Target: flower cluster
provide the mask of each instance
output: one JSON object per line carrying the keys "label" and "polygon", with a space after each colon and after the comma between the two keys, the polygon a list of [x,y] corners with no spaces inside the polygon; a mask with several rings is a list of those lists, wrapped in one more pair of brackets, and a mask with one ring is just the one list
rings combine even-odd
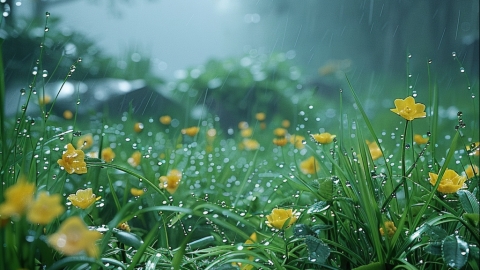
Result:
{"label": "flower cluster", "polygon": [[61,196],[58,194],[49,195],[46,191],[38,192],[36,200],[34,197],[35,189],[36,189],[35,184],[27,181],[25,177],[22,176],[18,179],[17,183],[7,188],[4,195],[6,200],[0,206],[0,219],[6,219],[11,218],[18,221],[22,215],[26,213],[27,220],[32,224],[47,225],[64,212],[65,208],[61,204]]}

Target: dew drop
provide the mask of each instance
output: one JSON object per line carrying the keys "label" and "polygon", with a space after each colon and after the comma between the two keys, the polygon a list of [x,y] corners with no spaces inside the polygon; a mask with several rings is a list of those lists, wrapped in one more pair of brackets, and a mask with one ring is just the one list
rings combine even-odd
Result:
{"label": "dew drop", "polygon": [[48,71],[47,70],[43,70],[42,73],[42,77],[46,78],[48,75]]}
{"label": "dew drop", "polygon": [[466,72],[465,71],[464,67],[460,67],[460,72],[462,73]]}
{"label": "dew drop", "polygon": [[456,57],[456,52],[452,52],[452,56],[455,57]]}

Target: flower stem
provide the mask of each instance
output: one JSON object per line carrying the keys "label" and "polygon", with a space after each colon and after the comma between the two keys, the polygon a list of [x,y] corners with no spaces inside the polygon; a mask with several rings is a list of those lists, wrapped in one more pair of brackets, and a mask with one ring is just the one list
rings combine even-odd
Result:
{"label": "flower stem", "polygon": [[[401,160],[402,174],[402,180],[404,189],[405,199],[407,203],[410,198],[409,193],[407,180],[405,159],[406,151],[406,136],[409,122],[411,121],[407,120],[406,122],[402,140]],[[408,219],[409,224],[411,224],[411,219],[410,212],[409,210]]]}

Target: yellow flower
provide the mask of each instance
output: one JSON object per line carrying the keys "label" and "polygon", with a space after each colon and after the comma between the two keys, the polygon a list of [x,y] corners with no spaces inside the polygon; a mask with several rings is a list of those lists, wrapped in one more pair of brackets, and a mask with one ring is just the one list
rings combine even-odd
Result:
{"label": "yellow flower", "polygon": [[63,113],[63,117],[68,120],[72,119],[73,117],[73,113],[69,110],[65,110]]}
{"label": "yellow flower", "polygon": [[96,197],[95,193],[94,195],[92,189],[93,188],[88,188],[84,190],[80,190],[82,189],[77,190],[76,194],[70,194],[67,199],[75,206],[82,209],[86,209],[96,201],[97,201],[102,197]]}
{"label": "yellow flower", "polygon": [[117,228],[124,231],[130,232],[131,230],[131,229],[127,222],[122,222],[124,223],[119,224]]}
{"label": "yellow flower", "polygon": [[144,190],[143,189],[131,188],[130,191],[132,195],[137,197],[142,195],[144,194]]}
{"label": "yellow flower", "polygon": [[139,166],[141,161],[142,155],[139,151],[135,151],[127,161],[131,166],[135,167]]}
{"label": "yellow flower", "polygon": [[422,135],[418,134],[415,134],[413,139],[415,143],[421,145],[419,144],[424,144],[428,143],[429,139],[428,137],[426,138],[425,139]]}
{"label": "yellow flower", "polygon": [[76,173],[77,174],[83,174],[87,172],[86,164],[84,160],[85,155],[83,151],[81,150],[75,150],[75,149],[72,144],[68,144],[67,146],[67,150],[63,152],[62,158],[57,161],[58,164],[65,169],[66,172],[70,174]]}
{"label": "yellow flower", "polygon": [[251,139],[244,139],[241,144],[241,147],[243,147],[243,149],[251,151],[252,150],[257,150],[260,146],[260,145],[257,140]]}
{"label": "yellow flower", "polygon": [[102,157],[103,160],[108,163],[113,161],[114,157],[115,159],[115,154],[112,148],[108,147],[106,148],[104,148],[101,153]]}
{"label": "yellow flower", "polygon": [[282,121],[282,127],[287,128],[290,126],[290,121],[286,119]]}
{"label": "yellow flower", "polygon": [[[446,170],[442,178],[437,190],[442,193],[454,193],[458,191],[459,189],[463,187],[466,180],[466,176],[461,176],[459,175],[454,171],[450,169],[446,169]],[[434,186],[436,185],[438,177],[438,175],[430,172],[429,174],[430,180],[431,185]]]}
{"label": "yellow flower", "polygon": [[394,103],[396,108],[395,109],[391,109],[391,111],[399,115],[405,119],[410,121],[415,119],[418,118],[422,118],[426,117],[425,106],[424,104],[420,103],[415,103],[415,99],[410,96],[403,100],[401,99],[395,99]]}
{"label": "yellow flower", "polygon": [[143,131],[144,127],[143,123],[139,122],[138,122],[134,124],[134,131],[137,133],[141,133],[139,132]]}
{"label": "yellow flower", "polygon": [[96,245],[96,241],[101,238],[101,233],[96,231],[90,231],[80,217],[74,216],[65,220],[61,225],[57,232],[49,236],[47,240],[52,247],[66,255],[74,255],[84,251],[89,257],[98,257],[99,253],[98,247]]}
{"label": "yellow flower", "polygon": [[327,144],[331,143],[336,136],[337,135],[333,135],[327,132],[324,133],[314,134],[309,135],[318,143],[323,144]]}
{"label": "yellow flower", "polygon": [[167,176],[161,176],[159,179],[160,182],[159,187],[162,189],[166,189],[170,194],[174,194],[176,191],[180,183],[182,176],[182,172],[176,169],[174,169],[169,172]]}
{"label": "yellow flower", "polygon": [[475,142],[477,143],[473,143],[470,145],[466,146],[466,148],[467,152],[473,155],[478,156],[480,155],[480,142]]}
{"label": "yellow flower", "polygon": [[265,113],[261,112],[260,112],[256,114],[255,118],[259,121],[264,121],[266,117]]}
{"label": "yellow flower", "polygon": [[[250,237],[250,238],[245,241],[245,244],[248,245],[255,244],[253,243],[257,242],[257,236],[256,232],[253,232]],[[242,265],[242,263],[233,263],[232,265],[240,267],[241,270],[248,270],[253,269],[253,265],[248,264]],[[254,258],[253,256],[249,256],[249,260],[253,262]],[[250,249],[253,247],[249,247],[246,249]]]}
{"label": "yellow flower", "polygon": [[278,146],[285,146],[287,143],[288,142],[286,138],[284,137],[280,138],[275,138],[273,139],[273,143]]}
{"label": "yellow flower", "polygon": [[295,148],[299,149],[303,149],[304,147],[305,137],[298,135],[291,135],[290,138],[290,143],[292,143],[293,144]]}
{"label": "yellow flower", "polygon": [[282,229],[287,221],[288,220],[289,220],[288,225],[287,223],[286,228],[290,227],[297,219],[296,212],[291,209],[282,209],[276,208],[272,210],[271,214],[266,216],[267,220],[266,223],[269,227],[273,227],[278,229]]}
{"label": "yellow flower", "polygon": [[93,144],[93,138],[92,134],[87,134],[80,137],[77,142],[77,149],[80,149],[85,150],[91,148]]}
{"label": "yellow flower", "polygon": [[170,125],[170,124],[172,120],[172,118],[168,115],[163,115],[165,116],[161,116],[159,119],[160,123],[164,125]]}
{"label": "yellow flower", "polygon": [[467,177],[467,179],[470,179],[474,177],[479,175],[479,167],[475,165],[468,165],[465,170],[465,174]]}
{"label": "yellow flower", "polygon": [[285,137],[287,134],[287,130],[284,128],[276,128],[275,130],[274,128],[273,134],[278,137]]}
{"label": "yellow flower", "polygon": [[249,126],[249,124],[245,121],[241,121],[240,123],[239,121],[238,128],[242,130],[248,128]]}
{"label": "yellow flower", "polygon": [[373,160],[375,160],[381,157],[382,155],[382,151],[379,146],[378,146],[376,142],[370,142],[367,140],[366,142],[368,146],[372,159]]}
{"label": "yellow flower", "polygon": [[196,136],[200,129],[199,127],[195,126],[187,128],[181,130],[181,133],[189,136],[192,137]]}
{"label": "yellow flower", "polygon": [[320,170],[320,166],[318,161],[312,156],[307,159],[301,162],[300,165],[300,170],[305,174],[313,174]]}
{"label": "yellow flower", "polygon": [[[387,234],[389,237],[393,237],[397,229],[392,221],[385,221],[384,224],[384,226],[386,230]],[[379,230],[381,235],[384,236],[385,234],[384,228],[382,226]]]}
{"label": "yellow flower", "polygon": [[34,183],[29,183],[24,176],[20,176],[16,184],[11,186],[6,189],[4,194],[5,200],[0,206],[0,219],[6,219],[10,217],[19,218],[25,211],[33,199],[33,195],[36,187]]}
{"label": "yellow flower", "polygon": [[43,105],[42,106],[50,103],[52,98],[49,95],[45,94],[45,95],[39,98],[39,105]]}
{"label": "yellow flower", "polygon": [[65,209],[61,203],[61,196],[58,194],[54,194],[49,196],[47,192],[43,191],[38,194],[37,198],[30,206],[27,213],[27,218],[31,223],[36,224],[46,225],[50,223],[54,219],[63,213]]}
{"label": "yellow flower", "polygon": [[252,128],[244,128],[246,129],[242,129],[240,132],[241,136],[245,138],[248,137],[250,137],[251,136],[253,132]]}

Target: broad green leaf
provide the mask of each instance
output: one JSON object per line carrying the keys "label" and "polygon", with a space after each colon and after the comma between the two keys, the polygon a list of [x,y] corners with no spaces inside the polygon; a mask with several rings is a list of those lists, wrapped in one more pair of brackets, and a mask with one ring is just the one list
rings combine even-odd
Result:
{"label": "broad green leaf", "polygon": [[469,248],[467,242],[463,241],[459,236],[451,235],[446,237],[443,241],[442,246],[442,255],[445,263],[450,267],[456,269],[462,268],[466,263],[468,258],[469,252]]}
{"label": "broad green leaf", "polygon": [[119,242],[131,247],[138,249],[143,243],[142,239],[136,235],[132,233],[120,230],[119,230],[115,228],[114,227],[113,232]]}
{"label": "broad green leaf", "polygon": [[331,206],[325,201],[319,201],[321,202],[314,203],[307,211],[308,214],[317,213],[322,212],[328,209]]}
{"label": "broad green leaf", "polygon": [[448,234],[445,230],[438,226],[430,226],[429,224],[425,224],[425,225],[427,228],[428,229],[424,232],[429,236],[431,241],[440,241],[444,239],[444,238],[448,236]]}
{"label": "broad green leaf", "polygon": [[442,242],[430,242],[424,249],[424,251],[430,254],[440,256],[442,255]]}
{"label": "broad green leaf", "polygon": [[293,231],[294,231],[294,236],[297,237],[307,237],[305,236],[310,235],[314,236],[315,234],[315,232],[308,226],[304,224],[296,224]]}
{"label": "broad green leaf", "polygon": [[330,249],[324,242],[317,238],[313,236],[307,235],[305,242],[307,246],[309,253],[309,260],[314,263],[322,264],[325,263],[330,254]]}
{"label": "broad green leaf", "polygon": [[331,201],[333,198],[333,191],[334,193],[333,186],[333,180],[331,179],[324,179],[324,180],[320,182],[318,192],[319,196],[323,199],[327,201]]}
{"label": "broad green leaf", "polygon": [[478,227],[480,223],[480,216],[479,214],[471,213],[464,213],[462,216],[467,222],[476,227]]}
{"label": "broad green leaf", "polygon": [[354,270],[383,270],[387,269],[385,263],[378,262],[374,262],[367,265],[359,266],[361,267],[354,268]]}
{"label": "broad green leaf", "polygon": [[460,190],[456,193],[459,195],[459,199],[463,208],[466,213],[470,213],[479,214],[479,203],[475,196],[467,190]]}
{"label": "broad green leaf", "polygon": [[476,246],[472,245],[468,248],[470,249],[469,255],[470,253],[470,256],[476,260],[480,260],[480,249]]}

